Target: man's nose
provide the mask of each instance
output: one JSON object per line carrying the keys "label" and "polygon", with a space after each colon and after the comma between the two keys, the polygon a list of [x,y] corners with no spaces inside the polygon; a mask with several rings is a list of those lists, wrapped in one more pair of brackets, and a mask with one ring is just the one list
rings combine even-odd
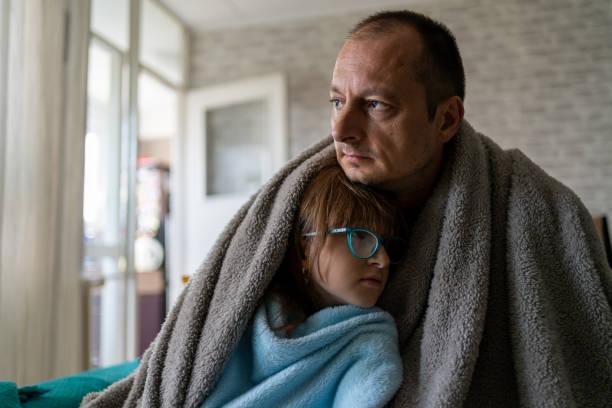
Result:
{"label": "man's nose", "polygon": [[361,114],[358,109],[347,104],[343,108],[332,113],[331,124],[331,133],[335,142],[351,143],[359,140],[363,135],[363,119]]}
{"label": "man's nose", "polygon": [[387,268],[390,264],[390,259],[384,247],[381,246],[377,252],[374,256],[368,259],[368,263],[379,268]]}

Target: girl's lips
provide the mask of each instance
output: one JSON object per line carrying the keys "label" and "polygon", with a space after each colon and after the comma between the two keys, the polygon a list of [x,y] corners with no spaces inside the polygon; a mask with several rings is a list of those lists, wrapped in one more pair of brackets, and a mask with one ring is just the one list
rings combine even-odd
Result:
{"label": "girl's lips", "polygon": [[360,283],[364,285],[365,286],[377,288],[379,288],[382,286],[382,282],[380,279],[370,277],[372,278],[364,278],[360,280]]}

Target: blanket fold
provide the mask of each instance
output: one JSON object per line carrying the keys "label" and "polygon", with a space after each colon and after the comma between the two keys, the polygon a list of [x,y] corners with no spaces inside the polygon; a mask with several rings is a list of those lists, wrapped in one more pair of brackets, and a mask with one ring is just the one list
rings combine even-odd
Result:
{"label": "blanket fold", "polygon": [[[392,274],[379,304],[396,319],[404,368],[403,384],[390,405],[424,407],[485,406],[607,406],[612,399],[612,277],[588,212],[575,194],[552,178],[516,150],[504,151],[464,121],[457,136],[447,145],[444,170],[433,193],[416,218],[410,232],[405,263]],[[284,254],[301,195],[321,162],[334,154],[331,138],[324,139],[292,160],[251,198],[230,222],[168,316],[156,340],[147,351],[136,373],[102,392],[88,395],[83,402],[84,407],[144,406],[149,407],[198,407],[211,393],[230,354],[240,340]]]}

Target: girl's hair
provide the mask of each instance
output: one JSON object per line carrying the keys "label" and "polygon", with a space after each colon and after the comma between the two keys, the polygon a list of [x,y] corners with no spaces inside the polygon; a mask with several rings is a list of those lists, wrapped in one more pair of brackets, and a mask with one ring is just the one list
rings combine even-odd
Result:
{"label": "girl's hair", "polygon": [[[403,223],[401,213],[391,197],[370,187],[352,182],[347,178],[334,156],[322,165],[319,172],[309,184],[302,198],[298,216],[294,224],[292,238],[284,260],[273,281],[272,290],[280,295],[283,305],[296,304],[306,316],[315,311],[317,301],[307,275],[317,263],[329,229],[343,227],[366,227],[381,236],[396,236],[402,233]],[[314,236],[306,238],[302,235],[311,232],[318,232]],[[307,271],[302,270],[302,259],[306,259]]]}

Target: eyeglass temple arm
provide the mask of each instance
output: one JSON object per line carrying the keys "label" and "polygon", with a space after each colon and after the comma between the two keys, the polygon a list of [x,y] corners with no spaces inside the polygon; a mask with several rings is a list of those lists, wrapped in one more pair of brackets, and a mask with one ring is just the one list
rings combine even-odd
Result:
{"label": "eyeglass temple arm", "polygon": [[[328,230],[328,233],[332,234],[336,233],[340,233],[349,232],[350,228],[344,227],[342,228],[336,228]],[[310,232],[302,234],[303,237],[310,237],[318,235],[318,232]]]}

